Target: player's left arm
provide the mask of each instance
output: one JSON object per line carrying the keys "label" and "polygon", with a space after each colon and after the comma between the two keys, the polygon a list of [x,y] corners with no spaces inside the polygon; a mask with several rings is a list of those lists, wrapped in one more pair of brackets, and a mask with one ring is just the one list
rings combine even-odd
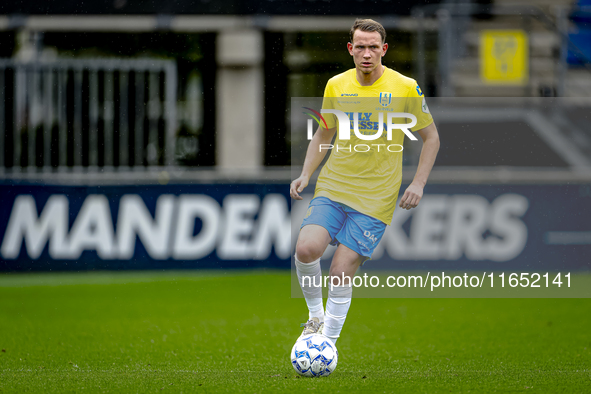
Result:
{"label": "player's left arm", "polygon": [[423,190],[433,166],[440,146],[439,135],[434,122],[424,128],[417,131],[423,140],[423,145],[420,156],[418,167],[414,178],[411,184],[409,185],[400,201],[399,206],[404,209],[408,210],[416,207],[419,203],[423,195]]}

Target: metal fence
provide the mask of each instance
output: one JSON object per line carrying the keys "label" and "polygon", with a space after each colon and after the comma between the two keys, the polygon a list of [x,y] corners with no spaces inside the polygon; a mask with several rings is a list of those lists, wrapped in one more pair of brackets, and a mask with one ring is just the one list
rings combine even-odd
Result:
{"label": "metal fence", "polygon": [[0,169],[26,170],[81,168],[138,167],[165,165],[173,165],[176,133],[176,106],[177,74],[174,61],[154,60],[92,59],[58,60],[50,62],[22,62],[1,58],[0,63]]}

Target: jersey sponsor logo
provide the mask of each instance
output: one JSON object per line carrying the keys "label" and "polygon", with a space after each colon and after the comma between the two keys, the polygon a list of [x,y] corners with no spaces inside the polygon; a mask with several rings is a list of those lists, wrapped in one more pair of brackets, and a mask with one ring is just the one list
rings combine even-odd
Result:
{"label": "jersey sponsor logo", "polygon": [[[345,131],[343,124],[339,123],[339,139],[350,139],[350,130],[353,129],[355,134],[361,139],[366,140],[375,140],[381,137],[384,129],[387,129],[387,139],[392,140],[392,129],[399,129],[405,133],[411,140],[418,140],[407,129],[416,126],[416,118],[414,115],[405,113],[396,113],[388,114],[388,123],[384,123],[383,118],[383,113],[379,113],[379,122],[370,121],[372,114],[371,112],[344,112],[336,110],[321,110],[322,113],[331,113],[336,115],[340,122],[342,114],[346,115],[350,121]],[[303,113],[313,118],[319,126],[328,129],[327,122],[320,112],[308,107],[301,107],[307,110]],[[404,118],[412,119],[409,124],[393,124],[392,121],[395,115]],[[308,119],[307,126],[307,137],[309,141],[313,138],[313,124],[312,119]],[[368,137],[360,137],[361,135]]]}
{"label": "jersey sponsor logo", "polygon": [[392,101],[392,93],[386,92],[380,92],[379,100],[380,104],[384,107],[386,107],[390,105]]}
{"label": "jersey sponsor logo", "polygon": [[[367,123],[370,118],[372,113],[356,112],[345,112],[334,109],[321,109],[321,114],[332,114],[337,118],[338,124],[338,134],[337,138],[340,140],[351,140],[351,128],[353,128],[354,135],[359,139],[367,141],[371,141],[379,139],[386,128],[386,137],[390,142],[393,138],[393,130],[401,130],[409,139],[416,141],[417,139],[410,130],[417,124],[417,117],[410,113],[400,112],[402,113],[389,113],[385,116],[381,111],[378,115],[378,122],[372,122]],[[377,124],[377,132],[366,135],[360,132],[360,123],[365,122],[365,128],[373,127],[373,123]],[[308,140],[313,139],[311,119],[308,123]],[[411,122],[402,124],[394,123],[395,119],[400,119],[398,118],[409,119]]]}
{"label": "jersey sponsor logo", "polygon": [[[358,119],[357,126],[355,125],[354,118],[354,112],[345,112],[349,116],[350,122],[350,127],[352,128],[357,127],[360,133],[364,135],[371,135],[375,134],[375,132],[379,130],[378,122],[370,121],[373,113],[369,112],[365,112],[359,113]],[[382,127],[387,129],[387,126],[382,125]]]}
{"label": "jersey sponsor logo", "polygon": [[423,96],[423,93],[420,87],[419,86],[418,84],[416,87],[417,94],[420,96]]}
{"label": "jersey sponsor logo", "polygon": [[[370,122],[366,120],[359,121],[361,119],[369,119],[372,113],[360,113],[356,112],[348,113],[339,110],[331,109],[322,109],[318,115],[323,114],[332,114],[337,118],[338,124],[338,129],[337,140],[351,140],[351,129],[352,127],[356,138],[365,141],[375,141],[382,137],[386,128],[386,139],[390,142],[393,138],[393,134],[394,130],[400,130],[411,140],[416,141],[417,139],[410,130],[417,124],[417,119],[415,115],[408,113],[387,113],[386,120],[383,112],[378,113],[378,122]],[[386,146],[386,144],[362,144],[346,146],[341,147],[337,144],[320,144],[319,150],[333,150],[336,146],[337,152],[340,149],[344,151],[362,153],[376,150],[380,153],[380,147],[384,147],[383,152],[398,153],[402,152],[403,148],[401,144],[393,144]],[[308,140],[312,140],[313,136],[313,124],[312,119],[308,119],[307,126],[307,136]],[[399,124],[393,122],[397,118],[411,119],[409,123]],[[359,129],[374,129],[374,125],[378,130],[374,133],[365,133]],[[320,121],[312,113],[306,113],[315,119],[320,125]],[[310,108],[304,107],[316,114],[318,113]]]}
{"label": "jersey sponsor logo", "polygon": [[359,95],[356,93],[343,93],[342,92],[341,97],[356,97]]}

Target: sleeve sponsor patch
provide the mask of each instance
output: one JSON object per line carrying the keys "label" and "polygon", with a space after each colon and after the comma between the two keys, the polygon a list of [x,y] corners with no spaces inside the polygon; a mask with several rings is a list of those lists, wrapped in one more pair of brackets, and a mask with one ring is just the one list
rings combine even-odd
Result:
{"label": "sleeve sponsor patch", "polygon": [[422,104],[421,108],[423,112],[429,114],[430,112],[428,107],[426,103],[425,97],[424,96],[422,100]]}

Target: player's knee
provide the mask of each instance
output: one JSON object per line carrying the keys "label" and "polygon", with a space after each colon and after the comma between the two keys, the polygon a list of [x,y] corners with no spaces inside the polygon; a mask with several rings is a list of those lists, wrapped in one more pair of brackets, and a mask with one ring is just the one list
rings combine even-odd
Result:
{"label": "player's knee", "polygon": [[305,263],[310,263],[316,260],[322,256],[323,252],[315,243],[309,241],[301,240],[297,242],[296,251],[296,255],[299,261]]}
{"label": "player's knee", "polygon": [[333,263],[330,268],[329,273],[331,280],[337,280],[334,278],[341,278],[347,276],[347,275],[344,270],[340,267]]}
{"label": "player's knee", "polygon": [[330,284],[335,287],[344,287],[351,286],[353,278],[344,270],[339,268],[335,268],[331,267],[329,274],[330,280]]}

